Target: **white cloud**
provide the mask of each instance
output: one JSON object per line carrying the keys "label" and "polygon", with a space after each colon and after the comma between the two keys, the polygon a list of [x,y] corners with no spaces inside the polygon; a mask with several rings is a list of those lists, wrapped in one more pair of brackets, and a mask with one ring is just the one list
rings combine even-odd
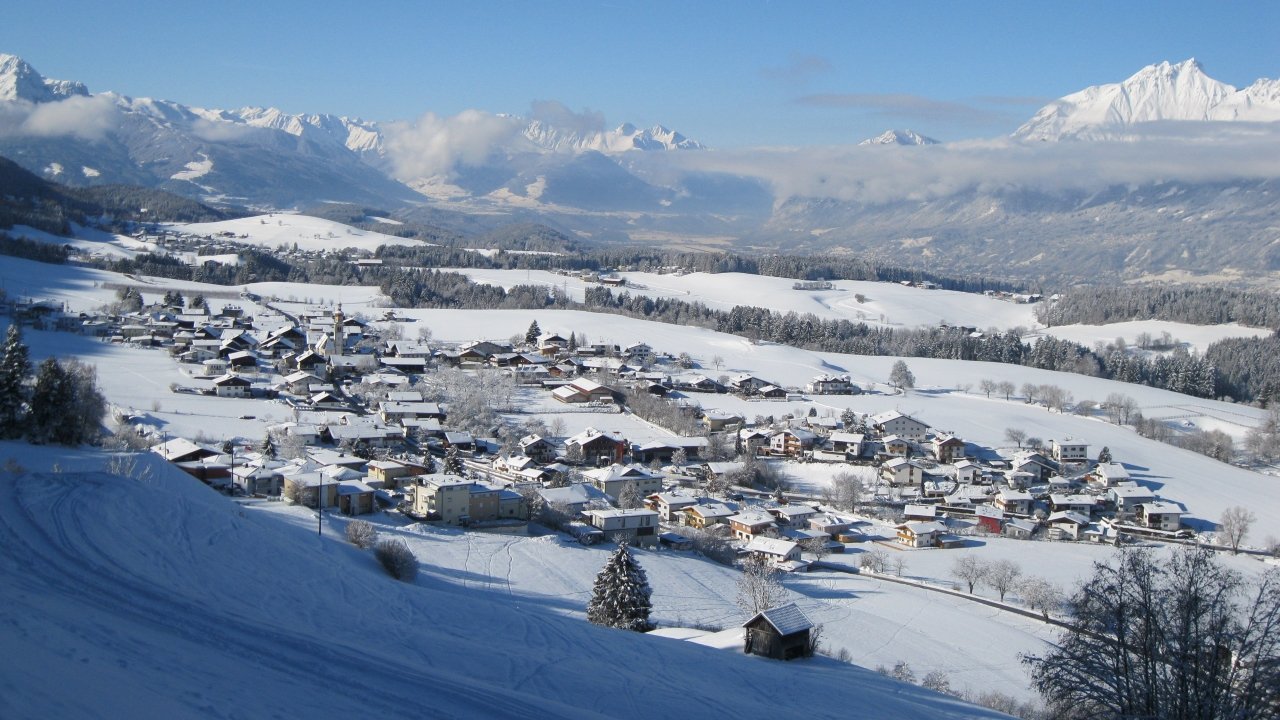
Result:
{"label": "white cloud", "polygon": [[13,102],[5,103],[0,112],[0,135],[46,137],[72,136],[92,140],[98,139],[118,124],[118,111],[112,97],[100,96],[74,96],[60,101],[44,103]]}
{"label": "white cloud", "polygon": [[713,171],[760,178],[771,183],[779,199],[800,196],[869,203],[932,199],[967,190],[983,191],[1014,187],[1050,192],[1066,190],[1092,191],[1115,185],[1139,185],[1162,181],[1204,182],[1234,179],[1280,178],[1280,124],[1209,123],[1162,123],[1129,131],[1125,137],[1102,141],[1045,143],[1024,143],[1005,138],[922,147],[852,146],[753,149],[665,154],[658,160],[686,171]]}
{"label": "white cloud", "polygon": [[401,179],[411,179],[450,175],[459,164],[480,165],[498,148],[514,139],[521,129],[521,121],[516,118],[495,115],[477,110],[467,110],[452,116],[441,116],[428,112],[412,123],[401,122],[389,124],[386,128],[386,147],[397,177]]}
{"label": "white cloud", "polygon": [[113,99],[103,96],[75,96],[56,102],[38,104],[24,122],[22,129],[26,134],[49,137],[71,135],[87,139],[98,139],[118,124],[118,112]]}

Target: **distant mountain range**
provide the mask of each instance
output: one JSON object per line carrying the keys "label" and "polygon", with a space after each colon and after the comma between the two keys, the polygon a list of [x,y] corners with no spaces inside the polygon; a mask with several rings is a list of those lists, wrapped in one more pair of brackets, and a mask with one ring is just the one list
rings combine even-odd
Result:
{"label": "distant mountain range", "polygon": [[47,79],[18,57],[0,54],[0,154],[44,178],[75,186],[130,184],[161,189],[208,203],[284,209],[338,201],[376,207],[396,216],[461,232],[486,232],[515,223],[541,223],[586,242],[868,254],[937,271],[1006,274],[1045,281],[1199,277],[1215,280],[1280,281],[1280,162],[1280,82],[1263,79],[1242,90],[1210,78],[1196,61],[1150,65],[1122,82],[1091,87],[1049,103],[1008,138],[941,144],[913,130],[892,130],[847,148],[710,150],[668,127],[604,126],[601,118],[554,110],[525,117],[467,111],[451,118],[427,114],[413,121],[373,121],[323,114],[289,114],[274,108],[204,109],[161,100],[91,92],[82,83]]}

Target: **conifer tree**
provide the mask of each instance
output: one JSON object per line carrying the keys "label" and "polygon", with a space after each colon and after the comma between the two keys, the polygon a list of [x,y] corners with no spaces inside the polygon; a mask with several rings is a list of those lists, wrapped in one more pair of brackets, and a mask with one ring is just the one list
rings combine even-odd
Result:
{"label": "conifer tree", "polygon": [[277,450],[274,442],[270,434],[268,432],[264,437],[259,447],[259,451],[263,458],[270,459],[275,459],[277,455]]}
{"label": "conifer tree", "polygon": [[42,362],[39,367],[31,400],[31,410],[27,427],[28,438],[34,443],[61,442],[59,427],[64,424],[67,418],[66,414],[72,404],[72,390],[67,375],[56,359],[51,357]]}
{"label": "conifer tree", "polygon": [[443,470],[445,474],[454,475],[461,475],[463,471],[463,464],[456,445],[451,445],[446,452]]}
{"label": "conifer tree", "polygon": [[525,334],[525,342],[531,345],[536,343],[542,332],[535,318],[530,325]]}
{"label": "conifer tree", "polygon": [[11,323],[8,329],[2,357],[0,361],[0,438],[15,438],[21,435],[27,400],[26,381],[31,372],[31,366],[28,350],[22,340],[21,332],[16,323]]}
{"label": "conifer tree", "polygon": [[610,558],[596,578],[591,599],[587,608],[588,620],[594,624],[643,632],[651,630],[649,616],[652,609],[651,592],[644,569],[635,561],[624,541]]}

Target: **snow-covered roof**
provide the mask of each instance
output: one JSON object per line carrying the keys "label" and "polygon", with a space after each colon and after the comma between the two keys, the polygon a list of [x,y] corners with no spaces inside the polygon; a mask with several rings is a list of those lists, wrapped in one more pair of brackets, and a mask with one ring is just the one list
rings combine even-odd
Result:
{"label": "snow-covered roof", "polygon": [[799,545],[795,542],[787,540],[759,536],[755,536],[748,544],[745,549],[750,552],[757,552],[780,557],[784,557],[794,551]]}
{"label": "snow-covered roof", "polygon": [[784,636],[806,631],[812,628],[813,624],[793,602],[782,606],[763,611],[754,616],[743,624],[743,628],[752,624],[758,619],[762,618],[775,628],[780,635]]}

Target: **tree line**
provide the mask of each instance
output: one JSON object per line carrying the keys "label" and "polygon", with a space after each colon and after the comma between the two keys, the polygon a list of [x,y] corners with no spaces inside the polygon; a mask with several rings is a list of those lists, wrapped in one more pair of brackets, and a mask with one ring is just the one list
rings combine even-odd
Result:
{"label": "tree line", "polygon": [[1096,286],[1072,288],[1058,295],[1052,302],[1041,304],[1035,309],[1037,320],[1048,326],[1071,324],[1105,324],[1128,321],[1153,319],[1202,325],[1233,323],[1280,330],[1280,295],[1268,292],[1205,286],[1173,286],[1139,285],[1118,287]]}
{"label": "tree line", "polygon": [[7,331],[3,354],[0,358],[0,439],[24,438],[36,444],[49,443],[75,445],[96,439],[100,434],[106,407],[105,399],[98,389],[94,367],[74,359],[59,360],[50,356],[33,370],[28,351],[17,325],[11,323]]}

